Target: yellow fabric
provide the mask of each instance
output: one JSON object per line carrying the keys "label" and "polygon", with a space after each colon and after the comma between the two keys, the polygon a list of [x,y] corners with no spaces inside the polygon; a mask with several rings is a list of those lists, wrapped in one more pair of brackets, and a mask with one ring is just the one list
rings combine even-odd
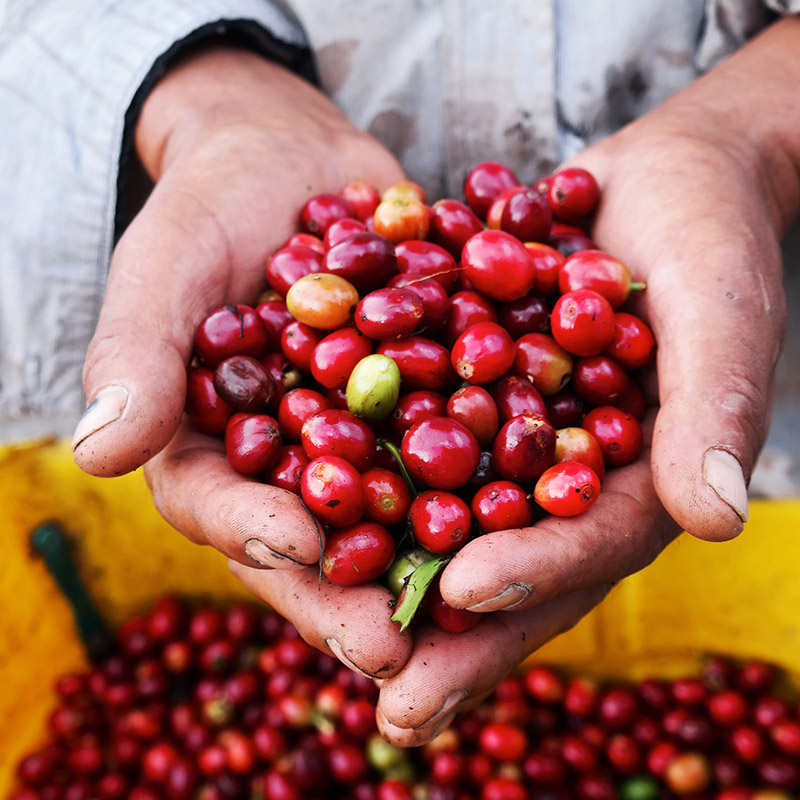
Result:
{"label": "yellow fabric", "polygon": [[[3,553],[0,570],[0,718],[7,722],[0,730],[0,797],[10,792],[15,761],[41,739],[55,698],[52,687],[55,676],[86,666],[81,648],[75,636],[69,609],[27,543],[31,531],[43,521],[57,520],[76,543],[75,558],[95,600],[113,626],[146,609],[156,597],[168,591],[221,601],[250,597],[229,574],[224,557],[212,549],[193,546],[162,521],[154,509],[141,473],[110,480],[93,478],[74,467],[67,444],[60,442],[40,442],[25,446],[0,447],[0,538]],[[800,558],[800,501],[753,502],[746,532],[734,542],[713,545],[682,536],[651,567],[619,584],[606,601],[575,628],[536,653],[536,659],[599,675],[639,679],[646,674],[672,676],[696,670],[701,652],[770,659],[800,675],[800,587],[795,568]]]}

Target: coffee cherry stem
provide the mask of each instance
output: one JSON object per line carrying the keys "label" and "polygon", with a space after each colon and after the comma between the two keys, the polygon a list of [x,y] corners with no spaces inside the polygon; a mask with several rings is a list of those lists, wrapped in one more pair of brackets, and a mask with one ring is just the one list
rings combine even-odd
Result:
{"label": "coffee cherry stem", "polygon": [[401,456],[400,450],[392,443],[384,439],[378,439],[377,444],[388,451],[395,459],[400,469],[401,473],[409,488],[413,497],[417,496],[418,492],[404,463]]}
{"label": "coffee cherry stem", "polygon": [[643,291],[647,286],[646,282],[636,281],[631,281],[629,285],[629,291]]}
{"label": "coffee cherry stem", "polygon": [[114,650],[114,642],[100,613],[91,598],[72,557],[67,536],[60,526],[54,522],[47,522],[37,527],[31,535],[30,540],[32,547],[42,558],[48,571],[56,582],[60,591],[71,607],[78,633],[90,660],[95,664],[107,657]]}

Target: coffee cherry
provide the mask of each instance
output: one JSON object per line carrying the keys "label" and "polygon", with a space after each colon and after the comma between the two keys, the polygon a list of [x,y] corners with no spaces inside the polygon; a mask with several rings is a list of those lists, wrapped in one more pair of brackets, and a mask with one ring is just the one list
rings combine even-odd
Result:
{"label": "coffee cherry", "polygon": [[218,309],[210,314],[200,325],[195,334],[194,345],[195,351],[204,364],[213,368],[225,359],[235,355],[261,356],[267,345],[267,331],[262,319],[254,309],[245,305],[229,305]]}
{"label": "coffee cherry", "polygon": [[376,579],[386,571],[394,559],[395,553],[394,541],[389,533],[383,526],[370,522],[361,522],[335,531],[328,537],[323,554],[322,571],[329,580],[340,585],[350,586],[366,583]]}
{"label": "coffee cherry", "polygon": [[305,276],[294,283],[288,291],[286,298],[287,308],[297,320],[313,328],[331,331],[339,328],[347,323],[356,308],[359,298],[356,288],[348,281],[337,275],[325,273],[318,273]]}
{"label": "coffee cherry", "polygon": [[276,391],[275,381],[260,362],[249,356],[237,355],[223,361],[216,367],[213,380],[215,389],[220,398],[237,411],[254,412],[265,408],[274,396]]}
{"label": "coffee cherry", "polygon": [[322,271],[322,253],[305,246],[296,245],[283,248],[274,254],[268,261],[266,269],[266,276],[270,286],[282,297],[286,297],[289,290],[296,281],[305,276]]}
{"label": "coffee cherry", "polygon": [[587,510],[596,500],[600,491],[600,481],[596,474],[587,466],[573,462],[566,462],[550,466],[537,480],[534,491],[534,498],[539,505],[554,516],[574,516]]}
{"label": "coffee cherry", "polygon": [[499,530],[518,529],[527,527],[532,523],[533,513],[526,492],[517,484],[510,481],[492,481],[481,488],[474,494],[471,505],[472,513],[483,534]]}
{"label": "coffee cherry", "polygon": [[480,456],[479,445],[473,434],[457,421],[444,417],[432,417],[415,423],[404,436],[401,449],[403,461],[411,474],[429,486],[438,489],[452,490],[465,485],[477,467]]}
{"label": "coffee cherry", "polygon": [[444,554],[456,551],[464,544],[470,534],[472,517],[468,505],[457,496],[448,492],[433,490],[423,492],[416,497],[411,504],[408,517],[413,535],[420,545],[433,553]]}
{"label": "coffee cherry", "polygon": [[584,356],[599,355],[611,342],[614,335],[615,318],[613,309],[606,299],[590,289],[578,289],[561,295],[554,305],[551,316],[551,327],[553,336],[562,348],[573,355]]}
{"label": "coffee cherry", "polygon": [[473,325],[460,335],[453,346],[451,353],[451,363],[453,368],[460,377],[472,384],[487,384],[503,376],[514,362],[515,350],[513,341],[507,332],[495,322],[480,322]]}
{"label": "coffee cherry", "polygon": [[354,524],[360,519],[363,513],[365,502],[359,473],[347,460],[334,456],[323,456],[312,460],[304,472],[301,481],[301,495],[308,508],[323,522],[336,528]]}
{"label": "coffee cherry", "polygon": [[483,231],[477,233],[465,243],[461,256],[462,266],[466,275],[477,289],[492,299],[508,302],[521,298],[533,289],[537,277],[533,256],[518,239],[502,231]]}
{"label": "coffee cherry", "polygon": [[525,482],[539,477],[554,461],[556,433],[552,425],[542,417],[524,414],[511,419],[503,425],[496,438],[492,450],[494,467],[502,477],[515,482]]}
{"label": "coffee cherry", "polygon": [[591,173],[581,168],[572,167],[561,170],[553,175],[547,188],[547,198],[554,214],[561,219],[569,221],[578,220],[592,213],[598,205],[600,192],[597,182]]}
{"label": "coffee cherry", "polygon": [[346,391],[347,404],[349,411],[361,418],[370,422],[376,422],[385,418],[393,412],[398,400],[401,381],[400,371],[396,363],[386,355],[374,354],[362,358],[353,369],[347,382]]}

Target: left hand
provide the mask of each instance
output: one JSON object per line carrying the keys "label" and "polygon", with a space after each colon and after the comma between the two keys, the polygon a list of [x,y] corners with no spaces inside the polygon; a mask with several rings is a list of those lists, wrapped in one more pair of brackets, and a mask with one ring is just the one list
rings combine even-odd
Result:
{"label": "left hand", "polygon": [[[747,481],[768,429],[772,374],[781,346],[786,315],[778,241],[800,204],[800,142],[786,150],[785,139],[768,135],[780,122],[781,77],[789,68],[800,74],[798,51],[800,20],[788,20],[774,26],[748,47],[660,107],[572,161],[594,172],[604,193],[592,235],[599,245],[620,258],[649,286],[635,302],[635,310],[652,325],[660,346],[652,399],[661,405],[646,424],[646,450],[635,463],[610,473],[594,506],[582,516],[567,519],[549,518],[529,529],[497,532],[475,539],[460,551],[442,574],[441,592],[450,605],[491,613],[473,630],[453,636],[430,626],[416,632],[411,657],[400,673],[379,682],[378,723],[386,738],[400,745],[413,746],[429,741],[459,712],[477,705],[525,656],[574,623],[603,597],[613,583],[649,564],[682,528],[701,538],[718,541],[737,536],[747,518]],[[289,577],[232,567],[251,590],[269,600]],[[764,101],[771,120],[755,113]],[[306,602],[312,602],[318,588],[311,586]]]}

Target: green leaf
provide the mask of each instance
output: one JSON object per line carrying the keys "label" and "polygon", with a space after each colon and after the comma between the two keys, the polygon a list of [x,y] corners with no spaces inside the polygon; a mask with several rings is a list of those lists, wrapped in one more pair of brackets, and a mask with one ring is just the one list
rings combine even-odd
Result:
{"label": "green leaf", "polygon": [[390,442],[384,439],[378,439],[377,444],[388,451],[395,459],[400,469],[401,473],[411,492],[412,497],[416,497],[418,493],[413,481],[402,459],[401,453],[397,446]]}
{"label": "green leaf", "polygon": [[444,566],[452,559],[452,555],[440,555],[433,558],[417,567],[409,577],[399,599],[395,612],[391,618],[392,622],[399,622],[401,626],[401,632],[405,630],[411,622],[423,599],[429,587]]}

